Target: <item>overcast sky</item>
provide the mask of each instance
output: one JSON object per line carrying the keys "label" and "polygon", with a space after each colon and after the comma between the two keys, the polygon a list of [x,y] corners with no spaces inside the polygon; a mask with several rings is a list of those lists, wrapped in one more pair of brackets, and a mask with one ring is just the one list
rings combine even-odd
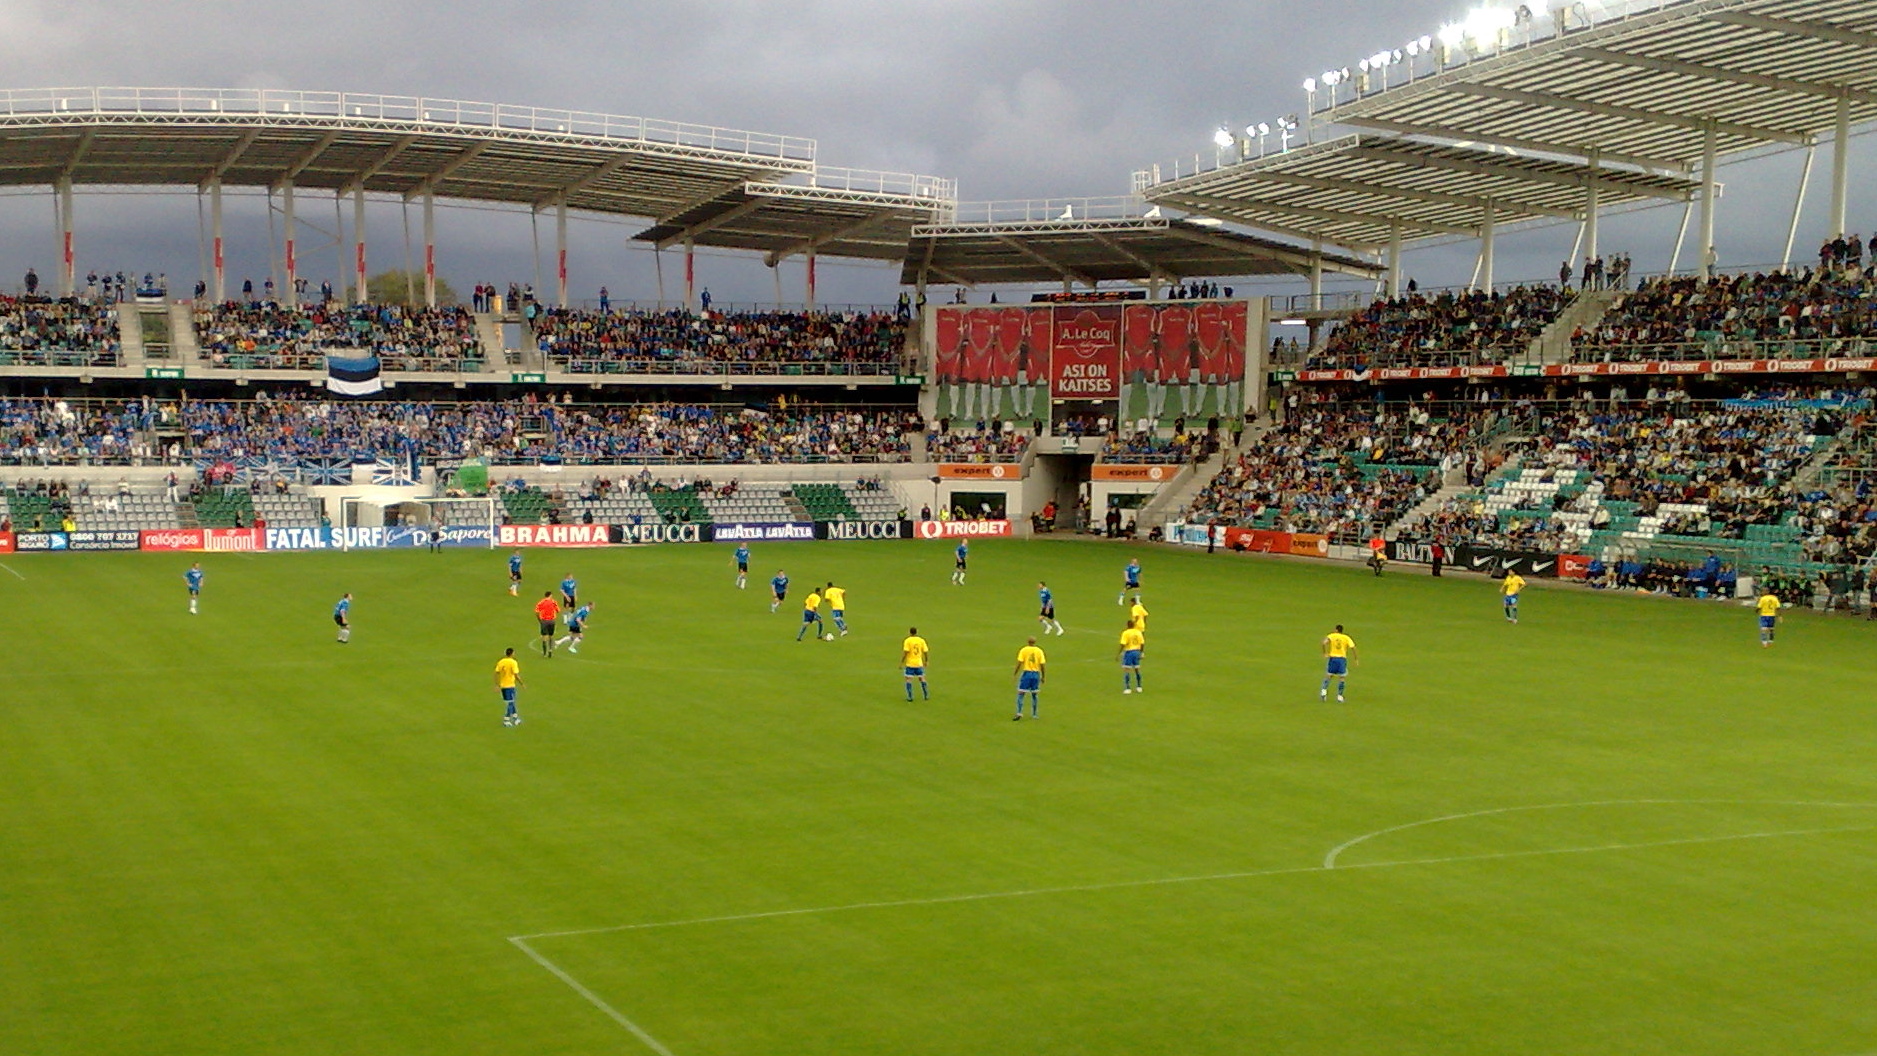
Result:
{"label": "overcast sky", "polygon": [[[965,200],[1123,194],[1132,170],[1210,150],[1211,131],[1300,110],[1303,77],[1431,31],[1469,6],[1452,0],[1314,0],[1165,3],[953,0],[630,2],[460,0],[451,4],[334,0],[306,6],[188,1],[137,7],[0,0],[0,87],[93,86],[264,87],[438,96],[663,118],[816,138],[823,164],[956,176]],[[105,196],[81,192],[77,206],[79,269],[163,270],[186,285],[200,272],[194,195]],[[1718,240],[1723,263],[1776,262],[1782,250],[1800,159],[1795,155],[1729,171]],[[461,289],[479,280],[526,281],[535,275],[528,218],[479,210],[439,209],[439,271]],[[656,296],[650,255],[626,245],[635,225],[575,220],[570,268],[577,297],[609,284],[616,299]],[[49,278],[56,263],[49,192],[0,196],[0,286],[12,287],[29,264]],[[1661,209],[1606,228],[1605,250],[1630,248],[1642,269],[1666,267],[1681,211]],[[1502,238],[1499,278],[1552,276],[1576,233],[1563,227]],[[699,276],[721,302],[775,299],[770,270],[731,254],[700,258]],[[230,280],[266,274],[267,215],[257,200],[229,206]],[[822,299],[890,300],[898,269],[822,263]],[[329,215],[303,206],[302,271],[317,280],[337,270]],[[1467,281],[1473,246],[1411,252],[1410,269],[1425,286]],[[368,220],[374,270],[403,264],[396,206],[384,205]],[[1867,231],[1877,217],[1867,200],[1877,152],[1862,138],[1854,155],[1853,226]],[[1800,253],[1824,225],[1823,185],[1816,177]],[[784,299],[802,297],[801,266],[781,268]]]}

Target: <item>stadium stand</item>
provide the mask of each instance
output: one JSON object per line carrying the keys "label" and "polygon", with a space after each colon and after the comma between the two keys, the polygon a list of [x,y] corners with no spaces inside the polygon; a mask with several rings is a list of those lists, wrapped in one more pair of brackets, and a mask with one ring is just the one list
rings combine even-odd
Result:
{"label": "stadium stand", "polygon": [[1690,276],[1649,280],[1621,298],[1592,325],[1580,328],[1572,335],[1573,358],[1582,361],[1631,361],[1694,359],[1719,356],[1781,358],[1802,356],[1863,354],[1877,328],[1877,269],[1840,268],[1721,275],[1706,283]]}
{"label": "stadium stand", "polygon": [[1503,291],[1447,291],[1379,299],[1334,328],[1322,349],[1308,357],[1308,369],[1357,369],[1499,363],[1524,352],[1572,299],[1568,290],[1548,285],[1530,285]]}
{"label": "stadium stand", "polygon": [[1007,463],[1021,460],[1029,444],[1029,435],[1015,431],[995,432],[986,429],[969,432],[929,432],[926,437],[926,449],[928,460],[936,462],[969,463]]}
{"label": "stadium stand", "polygon": [[295,309],[277,303],[229,302],[197,308],[194,314],[197,343],[211,366],[232,369],[321,369],[328,352],[363,349],[380,357],[385,369],[397,371],[473,371],[481,369],[483,357],[473,317],[461,307],[424,308],[382,304],[348,305],[325,303]]}
{"label": "stadium stand", "polygon": [[531,322],[538,346],[547,361],[574,373],[747,373],[894,374],[903,358],[908,322],[892,313],[622,311],[605,312],[549,308]]}
{"label": "stadium stand", "polygon": [[116,365],[120,360],[119,322],[107,306],[74,299],[56,300],[40,297],[19,297],[0,295],[0,367],[19,365],[67,366],[75,367]]}

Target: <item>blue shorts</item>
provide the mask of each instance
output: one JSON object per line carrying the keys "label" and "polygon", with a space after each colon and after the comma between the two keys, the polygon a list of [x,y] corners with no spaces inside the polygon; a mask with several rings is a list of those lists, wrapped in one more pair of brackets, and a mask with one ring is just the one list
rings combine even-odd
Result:
{"label": "blue shorts", "polygon": [[515,702],[517,691],[515,687],[505,687],[501,689],[501,694],[504,701],[510,703]]}
{"label": "blue shorts", "polygon": [[821,618],[818,612],[814,610],[804,610],[803,615],[803,624],[820,622]]}
{"label": "blue shorts", "polygon": [[1515,594],[1503,595],[1504,603],[1507,605],[1515,605],[1518,603],[1519,595]]}
{"label": "blue shorts", "polygon": [[831,611],[831,616],[835,619],[839,620],[844,618],[844,609],[835,609]]}
{"label": "blue shorts", "polygon": [[1327,661],[1326,670],[1328,674],[1340,676],[1347,674],[1347,657],[1329,657]]}
{"label": "blue shorts", "polygon": [[1131,668],[1140,666],[1142,655],[1142,650],[1125,650],[1121,660],[1122,666]]}
{"label": "blue shorts", "polygon": [[1025,671],[1020,674],[1018,692],[1034,692],[1040,690],[1041,672]]}
{"label": "blue shorts", "polygon": [[926,669],[922,666],[918,667],[912,667],[908,666],[903,669],[905,676],[910,678],[915,677],[923,678]]}
{"label": "blue shorts", "polygon": [[1776,617],[1763,615],[1759,617],[1759,626],[1763,629],[1771,629],[1775,627]]}

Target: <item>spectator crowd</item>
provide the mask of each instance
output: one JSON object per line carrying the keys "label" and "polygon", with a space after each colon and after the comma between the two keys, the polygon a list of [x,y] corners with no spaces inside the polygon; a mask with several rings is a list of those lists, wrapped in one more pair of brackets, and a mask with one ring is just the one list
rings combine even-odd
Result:
{"label": "spectator crowd", "polygon": [[904,351],[909,320],[892,313],[832,312],[592,311],[548,308],[534,317],[532,327],[541,351],[552,362],[576,373],[655,372],[735,372],[737,367],[754,364],[801,365],[814,364],[830,370],[857,373],[892,373]]}
{"label": "spectator crowd", "polygon": [[380,357],[383,369],[413,371],[465,369],[458,364],[479,362],[482,356],[472,315],[457,306],[431,308],[381,304],[348,305],[331,302],[293,308],[270,301],[247,303],[234,301],[197,307],[194,317],[199,347],[212,366],[272,369],[316,369],[324,366],[323,357],[336,350],[365,350]]}

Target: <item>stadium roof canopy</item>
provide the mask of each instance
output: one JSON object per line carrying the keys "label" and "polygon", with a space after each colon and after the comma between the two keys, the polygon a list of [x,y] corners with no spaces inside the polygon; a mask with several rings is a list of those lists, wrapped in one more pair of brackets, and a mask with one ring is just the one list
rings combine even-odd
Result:
{"label": "stadium roof canopy", "polygon": [[633,117],[429,98],[298,91],[168,88],[74,88],[0,91],[0,185],[234,186],[307,188],[520,204],[654,219],[659,240],[692,236],[709,244],[772,252],[814,240],[825,254],[899,258],[904,238],[888,252],[873,240],[909,215],[929,218],[956,196],[953,181],[907,174],[817,170],[814,140]]}
{"label": "stadium roof canopy", "polygon": [[1497,224],[1544,218],[1567,219],[1645,198],[1688,200],[1712,175],[1706,163],[1745,153],[1813,147],[1877,117],[1877,0],[1612,0],[1599,4],[1545,5],[1488,4],[1435,36],[1421,38],[1305,82],[1312,129],[1334,124],[1358,133],[1294,150],[1224,163],[1262,150],[1269,126],[1222,132],[1217,168],[1167,179],[1147,178],[1147,197],[1280,232],[1366,249],[1389,241],[1392,221],[1406,240],[1483,233],[1488,198]]}
{"label": "stadium roof canopy", "polygon": [[1344,254],[1326,253],[1225,228],[1216,221],[1170,218],[1136,197],[961,203],[950,220],[913,227],[900,279],[906,286],[933,282],[969,285],[1066,283],[1092,287],[1101,282],[1176,283],[1191,278],[1268,275],[1309,275],[1319,264],[1323,271],[1373,278],[1381,271],[1376,264]]}

